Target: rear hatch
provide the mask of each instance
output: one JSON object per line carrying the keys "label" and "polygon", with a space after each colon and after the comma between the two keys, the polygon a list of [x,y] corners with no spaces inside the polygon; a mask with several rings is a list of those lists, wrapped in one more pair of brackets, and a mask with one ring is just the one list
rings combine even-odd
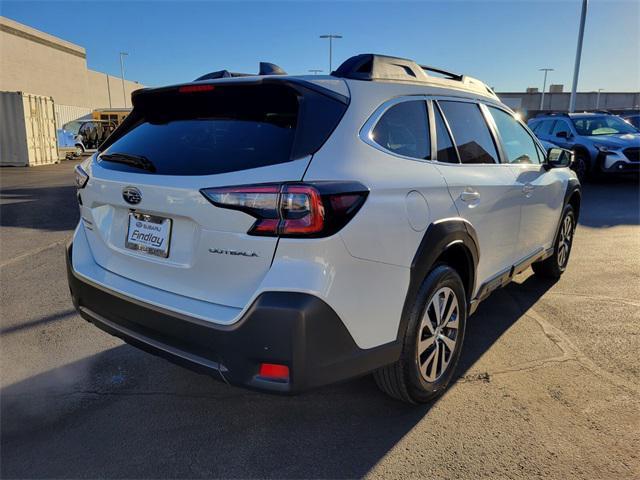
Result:
{"label": "rear hatch", "polygon": [[122,125],[100,149],[89,168],[90,181],[81,193],[83,223],[95,261],[106,270],[140,283],[194,299],[241,308],[247,304],[270,267],[278,238],[247,235],[257,219],[242,211],[216,207],[201,194],[201,189],[273,182],[300,181],[314,152],[326,141],[346,110],[347,98],[307,82],[266,77],[231,83],[212,82],[141,91],[133,96],[134,110]]}

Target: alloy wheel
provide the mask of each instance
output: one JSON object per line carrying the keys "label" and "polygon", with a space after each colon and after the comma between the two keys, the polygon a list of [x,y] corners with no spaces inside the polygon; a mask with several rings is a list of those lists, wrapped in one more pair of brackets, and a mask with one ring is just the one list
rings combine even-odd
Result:
{"label": "alloy wheel", "polygon": [[567,215],[564,219],[560,232],[560,236],[558,246],[558,250],[557,257],[558,265],[561,269],[565,267],[568,260],[569,253],[571,245],[572,236],[573,232],[573,223],[571,215]]}
{"label": "alloy wheel", "polygon": [[435,382],[444,374],[453,356],[458,338],[459,302],[457,296],[450,287],[442,287],[436,291],[430,300],[425,311],[418,331],[417,354],[417,361],[422,378],[428,382]]}

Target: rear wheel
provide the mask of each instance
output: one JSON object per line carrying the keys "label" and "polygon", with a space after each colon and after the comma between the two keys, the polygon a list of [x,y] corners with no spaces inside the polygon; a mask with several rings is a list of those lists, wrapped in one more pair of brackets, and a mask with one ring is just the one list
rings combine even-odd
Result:
{"label": "rear wheel", "polygon": [[85,151],[84,147],[80,144],[76,144],[75,147],[75,153],[74,151],[75,156],[81,156],[83,155]]}
{"label": "rear wheel", "polygon": [[373,373],[377,384],[384,392],[397,399],[411,403],[423,403],[434,399],[443,393],[453,377],[463,343],[467,312],[465,291],[460,277],[455,270],[447,266],[439,266],[432,271],[423,282],[412,309],[404,339],[400,360]]}
{"label": "rear wheel", "polygon": [[571,251],[572,243],[576,225],[574,211],[571,205],[567,205],[564,210],[553,253],[550,257],[540,262],[537,262],[532,265],[533,270],[536,275],[545,278],[551,278],[558,279],[566,269]]}

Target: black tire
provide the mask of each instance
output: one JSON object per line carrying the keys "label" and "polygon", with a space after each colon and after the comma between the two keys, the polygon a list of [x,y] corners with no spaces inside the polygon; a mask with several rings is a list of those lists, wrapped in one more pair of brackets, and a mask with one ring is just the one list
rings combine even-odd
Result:
{"label": "black tire", "polygon": [[574,161],[571,167],[575,172],[580,182],[583,183],[587,181],[590,177],[591,172],[588,159],[583,153],[578,151],[579,152],[575,152]]}
{"label": "black tire", "polygon": [[[559,279],[566,269],[569,259],[576,226],[575,215],[572,205],[566,205],[563,211],[560,224],[556,236],[553,254],[548,258],[542,261],[532,264],[533,272],[538,276],[544,278]],[[569,236],[567,239],[567,230]],[[566,225],[570,222],[569,226]]]}
{"label": "black tire", "polygon": [[[449,266],[443,265],[432,270],[422,283],[410,312],[406,331],[404,335],[402,352],[399,360],[374,372],[375,381],[380,389],[392,397],[402,401],[415,404],[428,402],[436,398],[445,391],[455,372],[464,340],[467,312],[467,305],[465,291],[462,280],[456,271]],[[441,309],[446,315],[440,314],[441,324],[437,325],[435,301],[439,303],[445,301]],[[422,341],[421,348],[426,348],[418,355],[419,334]]]}

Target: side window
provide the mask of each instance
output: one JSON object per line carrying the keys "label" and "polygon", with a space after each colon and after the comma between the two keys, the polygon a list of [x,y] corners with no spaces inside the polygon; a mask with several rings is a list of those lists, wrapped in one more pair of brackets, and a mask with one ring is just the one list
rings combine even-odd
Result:
{"label": "side window", "polygon": [[439,104],[450,126],[460,156],[461,164],[492,164],[498,162],[498,155],[491,134],[478,105],[474,103],[447,101],[440,101]]}
{"label": "side window", "polygon": [[571,131],[569,126],[566,121],[562,120],[557,120],[555,125],[551,133],[552,135],[556,135],[557,133],[562,131],[565,132],[570,133]]}
{"label": "side window", "polygon": [[540,127],[535,131],[536,135],[551,135],[551,132],[553,127],[555,123],[555,120],[543,120]]}
{"label": "side window", "polygon": [[509,163],[534,164],[540,163],[535,142],[531,136],[519,122],[513,118],[513,116],[502,110],[494,107],[489,106],[488,108],[494,120]]}
{"label": "side window", "polygon": [[433,107],[435,119],[437,139],[437,161],[448,163],[459,163],[456,151],[446,127],[444,120],[437,105],[434,103]]}
{"label": "side window", "polygon": [[400,155],[420,159],[430,159],[430,141],[428,120],[425,100],[416,101],[400,102],[387,110],[378,121],[371,134],[371,139],[387,150]]}
{"label": "side window", "polygon": [[536,121],[532,122],[529,122],[529,128],[535,133],[539,130],[542,124],[542,122],[540,121]]}

